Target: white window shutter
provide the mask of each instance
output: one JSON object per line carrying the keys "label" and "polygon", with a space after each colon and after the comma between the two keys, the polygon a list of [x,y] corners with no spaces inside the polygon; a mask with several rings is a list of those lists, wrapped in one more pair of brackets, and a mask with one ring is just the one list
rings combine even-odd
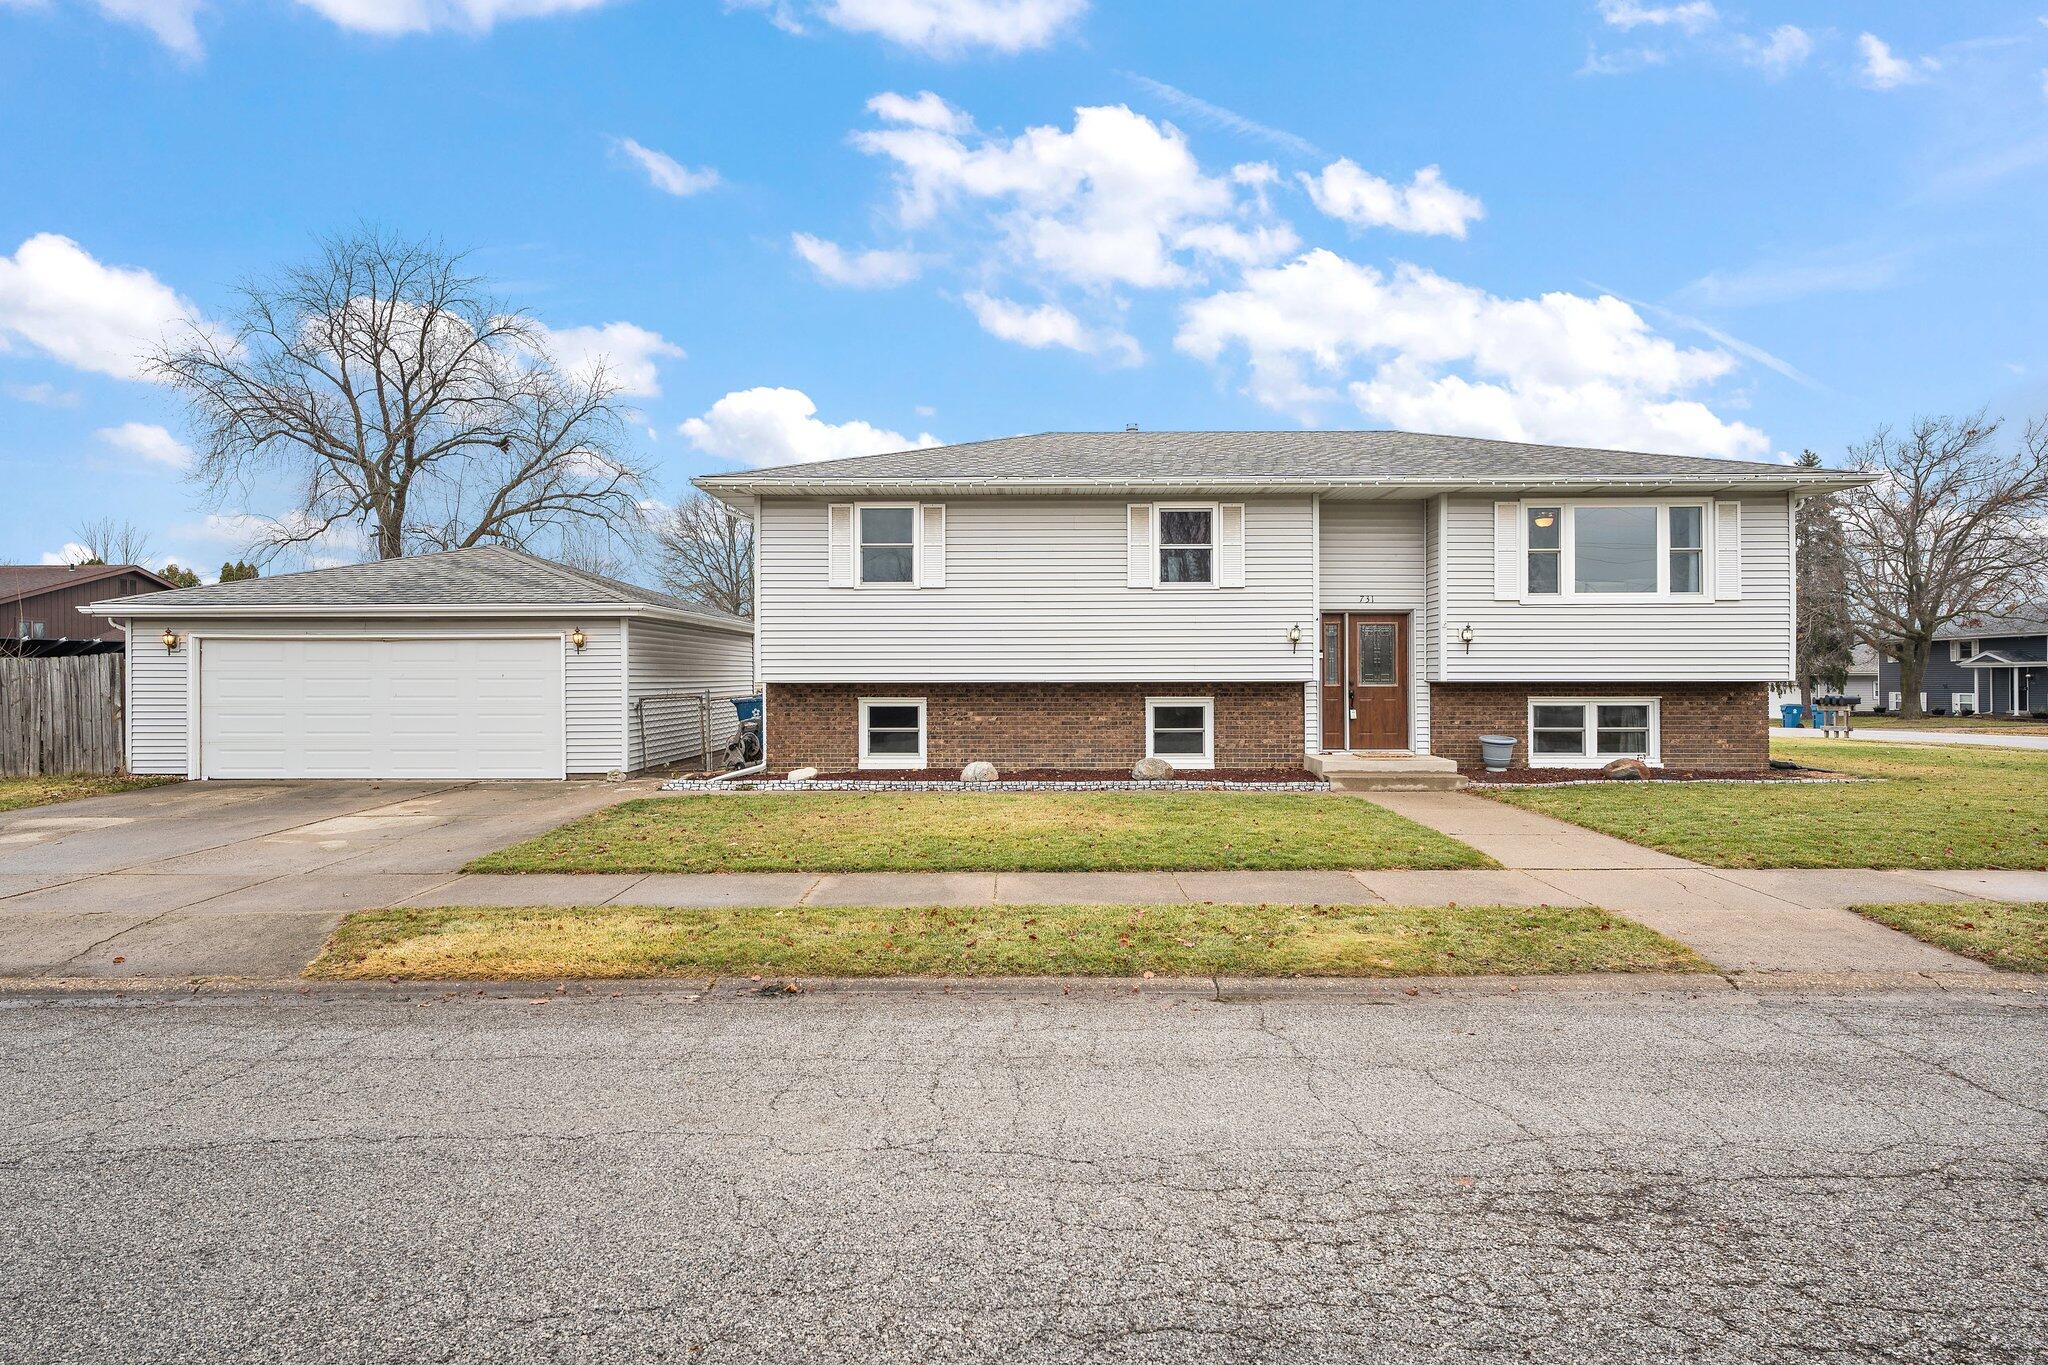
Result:
{"label": "white window shutter", "polygon": [[1150,588],[1154,586],[1156,567],[1152,537],[1152,504],[1128,504],[1127,515],[1127,584],[1133,588]]}
{"label": "white window shutter", "polygon": [[855,586],[855,510],[852,504],[832,504],[828,510],[828,586],[836,588],[849,588]]}
{"label": "white window shutter", "polygon": [[1217,576],[1218,585],[1223,588],[1243,588],[1246,581],[1245,546],[1245,510],[1243,504],[1221,504],[1218,509],[1217,547],[1218,551]]}
{"label": "white window shutter", "polygon": [[920,505],[921,540],[918,576],[919,586],[925,588],[943,588],[945,584],[946,540],[946,506],[940,503]]}
{"label": "white window shutter", "polygon": [[1516,599],[1521,596],[1524,574],[1522,558],[1520,504],[1515,502],[1495,502],[1494,507],[1494,596],[1498,599]]}
{"label": "white window shutter", "polygon": [[1715,504],[1715,597],[1719,600],[1741,600],[1743,591],[1741,505],[1734,501],[1720,501]]}

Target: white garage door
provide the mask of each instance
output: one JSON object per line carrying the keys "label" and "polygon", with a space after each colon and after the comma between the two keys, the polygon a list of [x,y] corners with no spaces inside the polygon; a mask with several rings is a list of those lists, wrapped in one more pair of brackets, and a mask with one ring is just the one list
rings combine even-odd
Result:
{"label": "white garage door", "polygon": [[203,776],[220,778],[561,778],[564,774],[562,644],[557,638],[343,638],[310,639],[207,638],[199,644],[200,751]]}

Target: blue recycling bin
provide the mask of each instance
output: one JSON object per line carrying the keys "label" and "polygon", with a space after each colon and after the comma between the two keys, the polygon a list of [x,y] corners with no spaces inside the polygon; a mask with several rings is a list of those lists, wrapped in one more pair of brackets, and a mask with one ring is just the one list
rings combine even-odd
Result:
{"label": "blue recycling bin", "polygon": [[731,698],[731,703],[736,711],[737,719],[742,723],[759,720],[762,712],[763,698],[758,695]]}
{"label": "blue recycling bin", "polygon": [[1783,728],[1794,729],[1803,728],[1805,708],[1801,703],[1786,703],[1781,705],[1781,720]]}

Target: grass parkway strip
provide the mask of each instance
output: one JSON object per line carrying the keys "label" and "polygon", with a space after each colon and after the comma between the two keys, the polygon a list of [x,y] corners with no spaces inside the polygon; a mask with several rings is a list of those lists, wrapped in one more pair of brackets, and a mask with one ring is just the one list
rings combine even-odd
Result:
{"label": "grass parkway strip", "polygon": [[1466,845],[1365,801],[1326,795],[1241,793],[807,793],[660,797],[623,803],[472,862],[473,872],[649,872],[1077,871],[1487,868],[1494,862]]}
{"label": "grass parkway strip", "polygon": [[1852,741],[1775,742],[1773,755],[1849,775],[1883,780],[1856,784],[1604,784],[1511,790],[1485,788],[1488,796],[1711,866],[1734,868],[1828,868],[2048,870],[2048,756],[2037,752],[1959,747],[1868,744]]}
{"label": "grass parkway strip", "polygon": [[1680,944],[1618,915],[1589,907],[1205,905],[670,910],[633,906],[560,909],[452,908],[379,910],[349,916],[305,974],[316,979],[533,980],[731,976],[847,977],[1266,976],[1374,977],[1710,971],[1709,964]]}
{"label": "grass parkway strip", "polygon": [[2036,973],[2048,972],[2048,902],[2010,903],[1980,901],[1963,903],[1910,903],[1853,906],[1856,912],[1930,944],[2003,970]]}

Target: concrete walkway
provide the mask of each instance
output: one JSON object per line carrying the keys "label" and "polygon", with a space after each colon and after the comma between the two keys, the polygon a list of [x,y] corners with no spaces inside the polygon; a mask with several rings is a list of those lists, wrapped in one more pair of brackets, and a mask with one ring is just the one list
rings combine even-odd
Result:
{"label": "concrete walkway", "polygon": [[[1939,730],[1916,731],[1910,730],[1875,729],[1854,732],[1854,742],[1955,745],[2048,752],[2048,735],[2028,734],[1986,734]],[[1782,740],[1818,740],[1834,743],[1816,731],[1771,727],[1771,738]]]}

